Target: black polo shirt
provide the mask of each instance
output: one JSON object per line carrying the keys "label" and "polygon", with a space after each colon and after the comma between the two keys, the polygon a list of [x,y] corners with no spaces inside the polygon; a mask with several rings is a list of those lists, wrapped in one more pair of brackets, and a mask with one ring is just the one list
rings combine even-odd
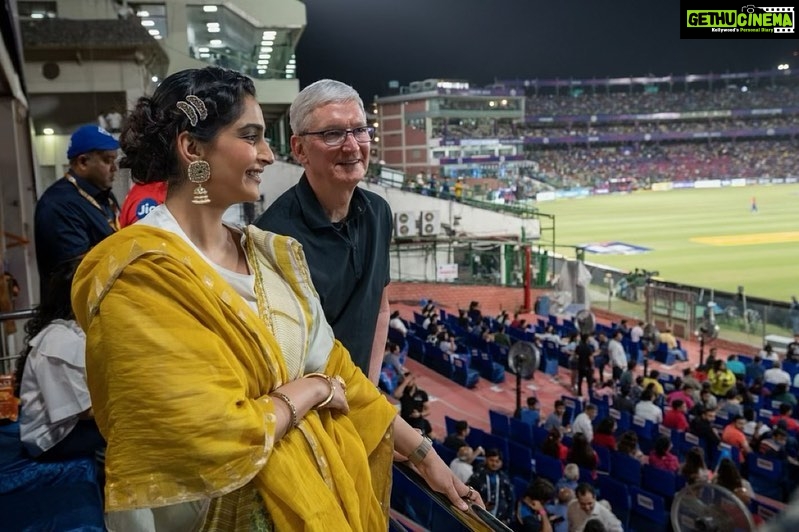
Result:
{"label": "black polo shirt", "polygon": [[392,218],[389,204],[377,194],[355,187],[348,214],[343,222],[333,224],[323,210],[304,173],[299,182],[279,197],[254,223],[259,228],[295,238],[301,243],[311,271],[312,280],[319,295],[326,317],[336,336],[349,351],[354,362],[368,375],[377,317],[384,288],[390,281],[389,254],[392,226]]}
{"label": "black polo shirt", "polygon": [[88,181],[73,174],[78,185],[97,202],[101,210],[81,195],[72,183],[63,177],[46,189],[36,204],[34,219],[35,249],[40,278],[41,294],[47,289],[50,275],[60,263],[73,259],[87,252],[94,246],[115,231],[114,225],[119,211],[118,203],[111,190],[102,190]]}

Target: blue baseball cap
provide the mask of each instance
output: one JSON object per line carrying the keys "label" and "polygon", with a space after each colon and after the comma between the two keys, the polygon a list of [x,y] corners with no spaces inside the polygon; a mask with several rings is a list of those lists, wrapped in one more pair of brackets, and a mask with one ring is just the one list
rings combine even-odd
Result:
{"label": "blue baseball cap", "polygon": [[108,131],[97,125],[88,124],[80,127],[71,136],[67,152],[67,158],[71,160],[79,155],[94,151],[115,150],[120,147],[118,142]]}

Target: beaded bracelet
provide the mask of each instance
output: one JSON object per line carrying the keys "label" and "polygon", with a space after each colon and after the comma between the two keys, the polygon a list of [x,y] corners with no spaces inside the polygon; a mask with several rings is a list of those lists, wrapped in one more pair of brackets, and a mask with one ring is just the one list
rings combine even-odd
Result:
{"label": "beaded bracelet", "polygon": [[291,425],[294,429],[298,426],[299,422],[296,408],[294,404],[290,398],[285,394],[278,391],[274,391],[268,395],[281,399],[289,408],[291,415]]}
{"label": "beaded bracelet", "polygon": [[309,373],[303,377],[312,377],[321,378],[326,380],[330,388],[329,395],[320,403],[313,407],[313,409],[317,410],[329,404],[333,399],[335,392],[335,385],[332,377],[323,373],[317,372]]}

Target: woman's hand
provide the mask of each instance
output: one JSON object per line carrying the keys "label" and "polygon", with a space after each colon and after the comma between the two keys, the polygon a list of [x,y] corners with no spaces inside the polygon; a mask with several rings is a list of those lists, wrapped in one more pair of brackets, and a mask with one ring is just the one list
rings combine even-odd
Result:
{"label": "woman's hand", "polygon": [[454,506],[463,511],[467,511],[470,504],[475,504],[485,509],[485,506],[479,492],[468,486],[456,477],[435,451],[430,450],[427,455],[416,467],[419,473],[433,490],[446,496]]}
{"label": "woman's hand", "polygon": [[[327,409],[344,414],[349,413],[350,409],[346,395],[346,384],[344,380],[337,376],[332,378],[333,392],[333,399],[326,405],[318,409],[323,410]],[[328,395],[329,393],[329,387],[328,389]]]}

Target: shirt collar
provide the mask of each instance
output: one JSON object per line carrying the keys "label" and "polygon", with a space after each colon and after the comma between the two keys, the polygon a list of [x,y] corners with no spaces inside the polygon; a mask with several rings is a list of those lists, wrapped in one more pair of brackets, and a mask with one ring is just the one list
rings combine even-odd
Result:
{"label": "shirt collar", "polygon": [[[306,174],[304,172],[295,189],[303,215],[309,227],[315,229],[331,227],[332,223],[325,213],[310,184]],[[356,218],[363,215],[370,206],[370,202],[362,190],[356,186],[353,192],[347,217],[348,220]]]}
{"label": "shirt collar", "polygon": [[111,191],[111,189],[103,190],[98,187],[92,183],[88,180],[75,174],[73,170],[69,169],[69,174],[73,176],[80,187],[82,189],[91,196],[95,198],[103,199],[108,198]]}

